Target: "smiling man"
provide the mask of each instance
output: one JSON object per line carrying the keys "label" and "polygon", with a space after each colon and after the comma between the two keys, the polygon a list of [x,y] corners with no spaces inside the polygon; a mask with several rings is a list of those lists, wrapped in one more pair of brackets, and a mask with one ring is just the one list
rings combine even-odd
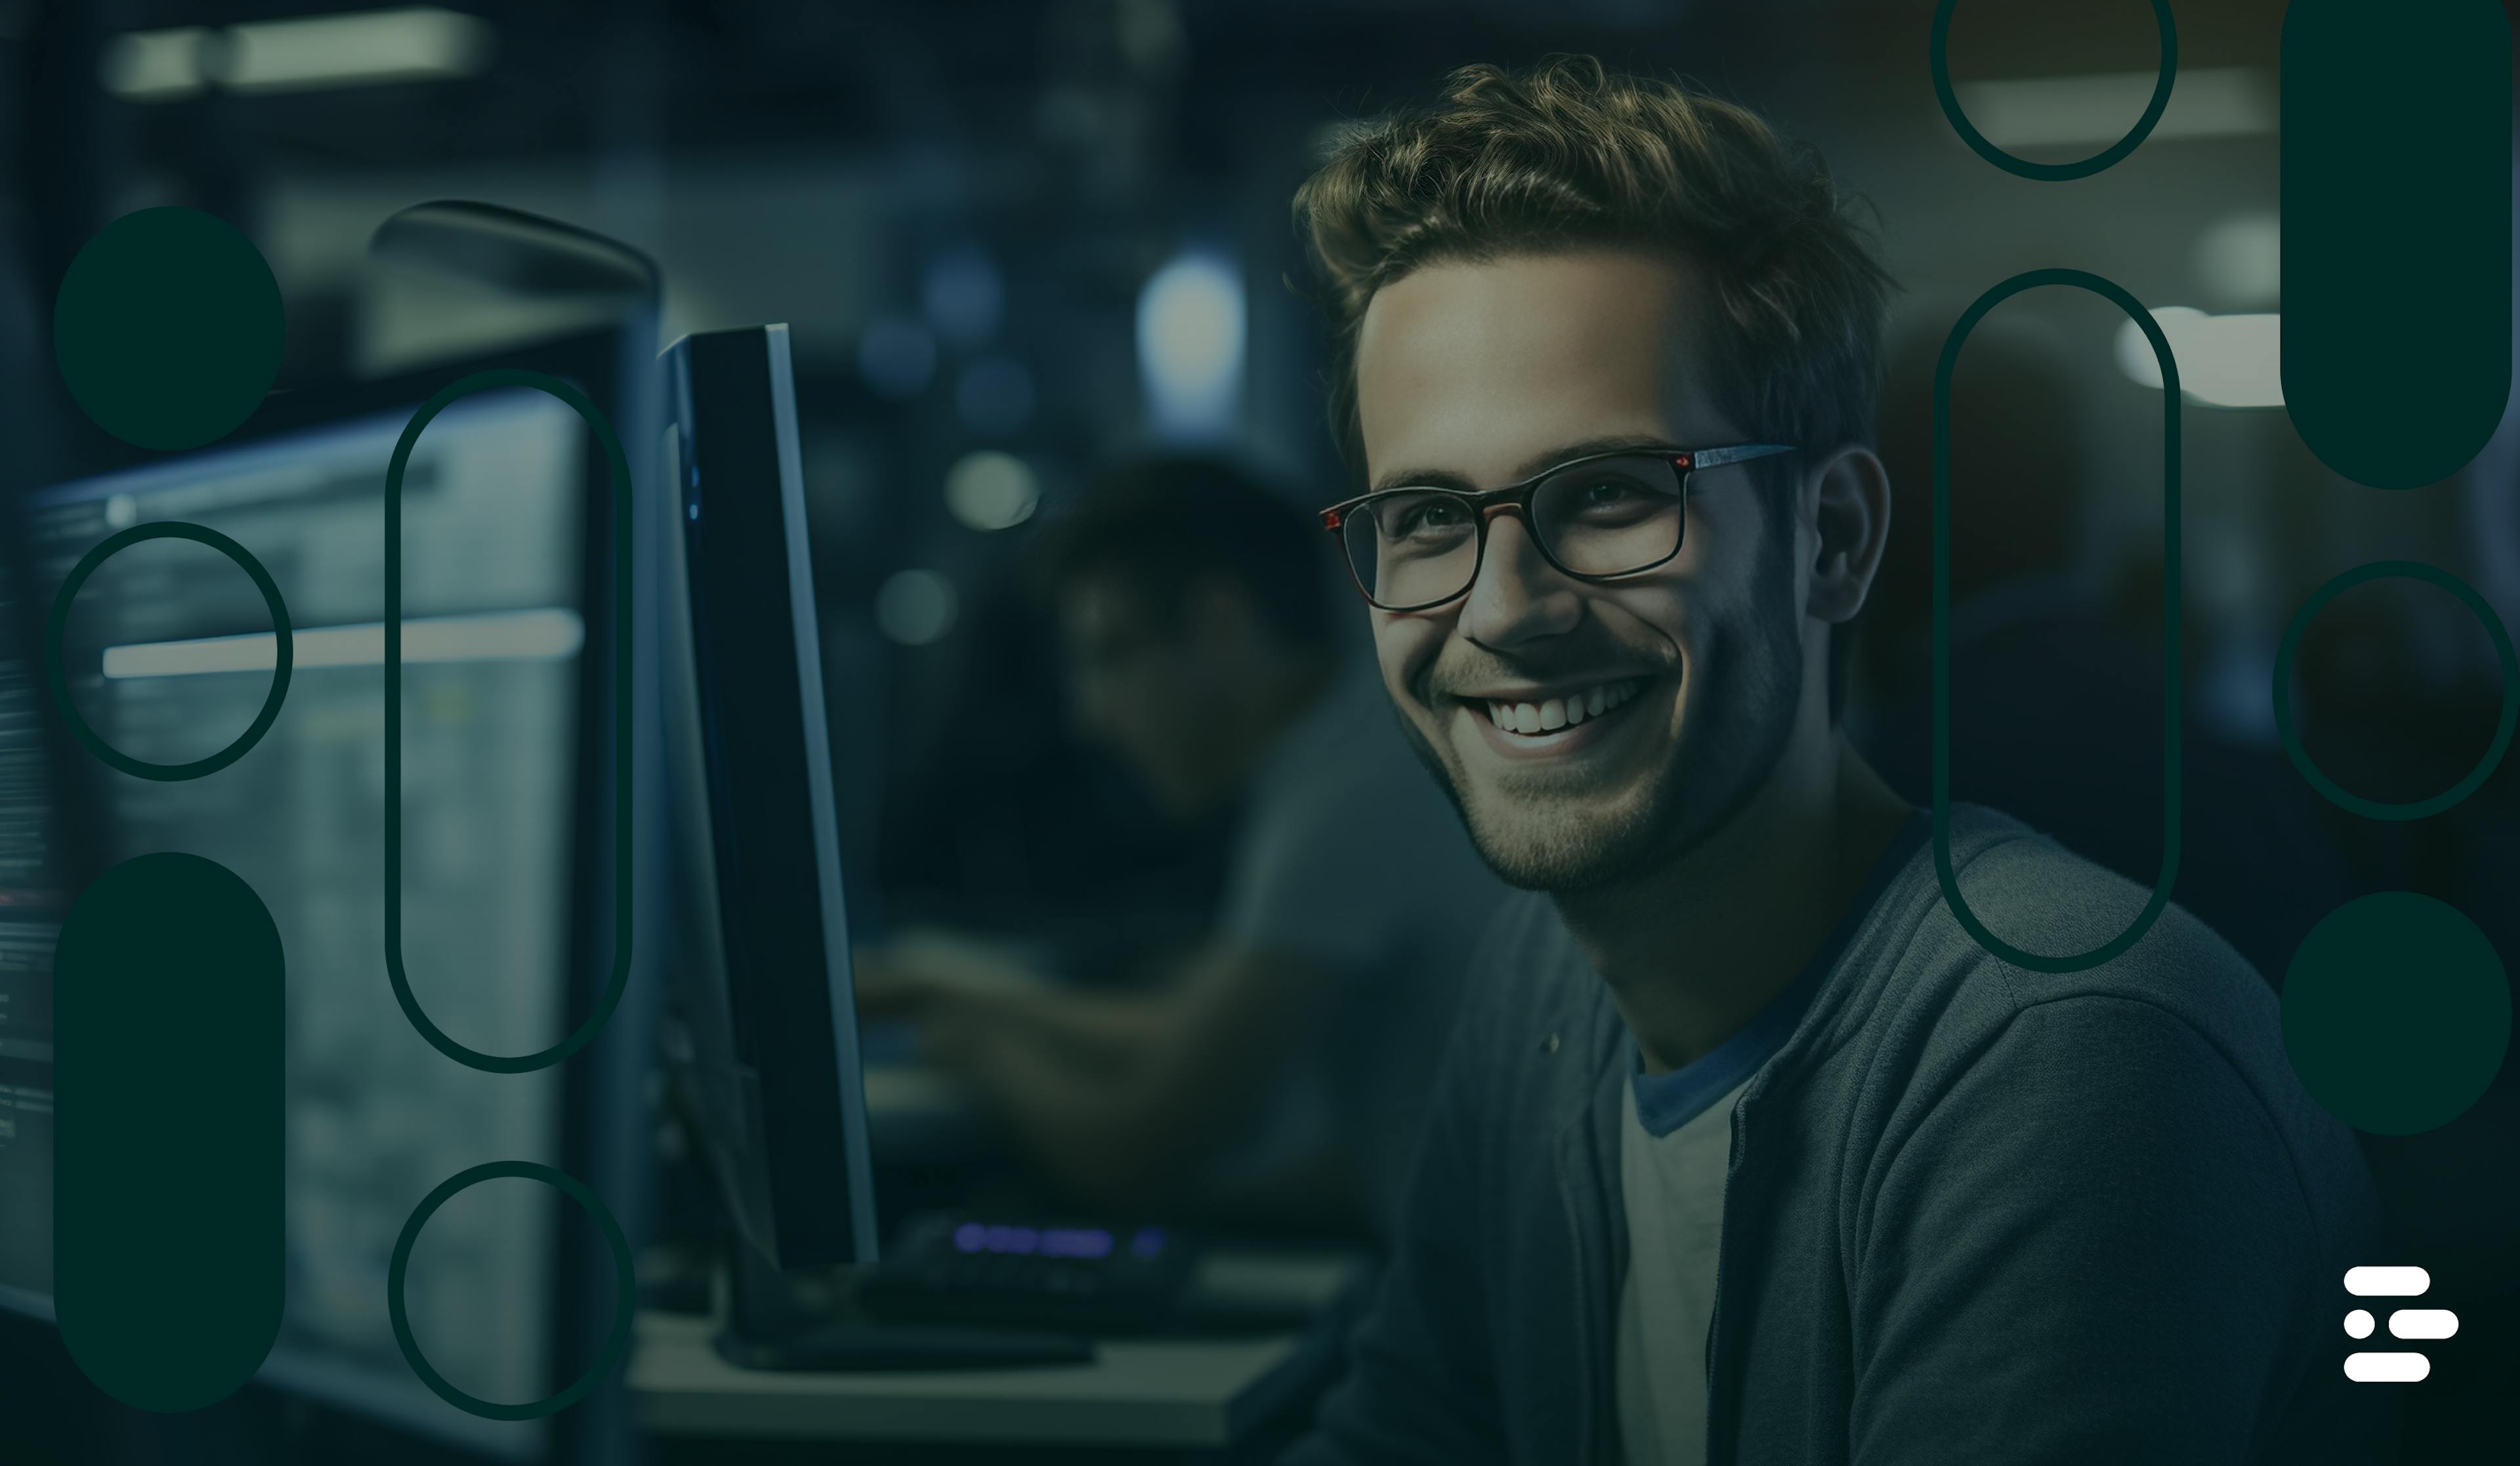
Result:
{"label": "smiling man", "polygon": [[[1848,639],[1881,555],[1891,497],[1869,434],[1886,279],[1822,163],[1737,107],[1571,59],[1525,73],[1458,71],[1435,102],[1356,130],[1296,200],[1325,273],[1339,357],[1334,417],[1372,491],[1325,511],[1371,610],[1385,690],[1488,864],[1525,891],[1489,928],[1422,1146],[1394,1264],[1300,1462],[1475,1463],[2362,1461],[2375,1458],[2374,1399],[2342,1379],[2341,1273],[2375,1248],[2374,1201],[2349,1134],[2305,1097],[2283,1058],[2271,993],[2224,942],[2174,906],[2114,960],[2061,973],[2000,961],[1963,931],[1938,884],[1931,817],[1894,796],[1838,732]],[[2146,894],[1991,810],[1954,809],[1948,856],[1969,909],[2015,948],[2069,957],[2106,944],[2144,909]]]}

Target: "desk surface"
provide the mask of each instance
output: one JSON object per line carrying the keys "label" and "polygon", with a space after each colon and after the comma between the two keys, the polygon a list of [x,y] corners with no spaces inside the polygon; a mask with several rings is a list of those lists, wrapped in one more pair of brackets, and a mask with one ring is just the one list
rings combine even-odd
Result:
{"label": "desk surface", "polygon": [[[629,1378],[643,1426],[665,1435],[1195,1448],[1229,1446],[1319,1384],[1329,1366],[1321,1340],[1293,1333],[1250,1338],[1180,1338],[1102,1341],[1093,1363],[970,1370],[850,1373],[755,1371],[729,1365],[711,1347],[714,1319],[644,1311],[639,1317]],[[1319,1292],[1326,1302],[1358,1275],[1359,1260],[1212,1253],[1207,1267],[1221,1291]]]}

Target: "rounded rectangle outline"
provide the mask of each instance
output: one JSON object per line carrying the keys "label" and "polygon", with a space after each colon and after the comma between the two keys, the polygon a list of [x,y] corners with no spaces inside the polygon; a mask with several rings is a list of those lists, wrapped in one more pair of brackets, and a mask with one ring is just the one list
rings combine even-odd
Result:
{"label": "rounded rectangle outline", "polygon": [[[562,1062],[587,1044],[608,1022],[626,990],[632,955],[633,911],[632,827],[632,622],[631,482],[624,450],[611,423],[579,389],[548,374],[523,369],[498,369],[467,375],[431,395],[405,425],[388,464],[384,509],[384,739],[385,743],[384,860],[385,952],[389,984],[406,1018],[431,1046],[467,1067],[493,1073],[526,1073]],[[614,686],[610,705],[614,733],[614,957],[609,978],[588,1018],[561,1041],[538,1052],[516,1056],[484,1054],[454,1040],[428,1018],[411,990],[401,951],[401,771],[402,573],[400,560],[402,485],[411,453],[425,428],[445,407],[472,393],[506,385],[539,390],[571,407],[595,434],[608,462],[614,508],[613,560]]]}
{"label": "rounded rectangle outline", "polygon": [[[1984,291],[1952,328],[1936,368],[1931,414],[1933,522],[1931,756],[1934,808],[1933,847],[1937,877],[1946,902],[1962,928],[1991,955],[2028,970],[2055,973],[2087,970],[2118,957],[2145,934],[2168,905],[2178,870],[2181,848],[2182,696],[2181,480],[2181,385],[2174,353],[2151,312],[2124,289],[2094,273],[2049,267],[2020,273]],[[1978,323],[1998,304],[2026,290],[2049,284],[2094,292],[2116,305],[2141,330],[2154,351],[2164,383],[2164,542],[2162,864],[2146,905],[2116,937],[2084,953],[2054,955],[2027,952],[1997,937],[1966,904],[1950,854],[1950,387],[1959,351]]]}

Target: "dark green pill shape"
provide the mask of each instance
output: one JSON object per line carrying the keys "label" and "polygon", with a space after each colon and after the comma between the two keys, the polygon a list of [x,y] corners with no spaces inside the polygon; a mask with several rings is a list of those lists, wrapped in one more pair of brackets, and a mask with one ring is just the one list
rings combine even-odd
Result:
{"label": "dark green pill shape", "polygon": [[2283,21],[2280,63],[2281,378],[2286,407],[2303,441],[2336,473],[2377,489],[2407,489],[2441,481],[2465,466],[2495,431],[2510,394],[2512,67],[2509,22],[2498,0],[2430,0],[2417,4],[2373,4],[2366,0],[2293,0]]}
{"label": "dark green pill shape", "polygon": [[64,1342],[76,1364],[103,1392],[131,1406],[161,1412],[196,1410],[230,1395],[258,1369],[277,1336],[283,1306],[283,950],[267,908],[248,884],[217,863],[186,853],[146,854],[112,868],[77,898],[58,937],[55,970],[55,1303]]}

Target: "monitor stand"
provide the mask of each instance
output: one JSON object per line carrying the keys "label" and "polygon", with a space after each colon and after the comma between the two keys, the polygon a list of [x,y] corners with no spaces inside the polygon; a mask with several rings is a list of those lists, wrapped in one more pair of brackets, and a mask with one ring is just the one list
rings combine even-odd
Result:
{"label": "monitor stand", "polygon": [[1094,1340],[1083,1335],[997,1327],[889,1323],[843,1315],[798,1301],[788,1279],[741,1238],[729,1239],[729,1296],[726,1319],[712,1341],[718,1356],[739,1368],[788,1371],[895,1371],[999,1368],[1020,1365],[1091,1363],[1095,1356]]}

